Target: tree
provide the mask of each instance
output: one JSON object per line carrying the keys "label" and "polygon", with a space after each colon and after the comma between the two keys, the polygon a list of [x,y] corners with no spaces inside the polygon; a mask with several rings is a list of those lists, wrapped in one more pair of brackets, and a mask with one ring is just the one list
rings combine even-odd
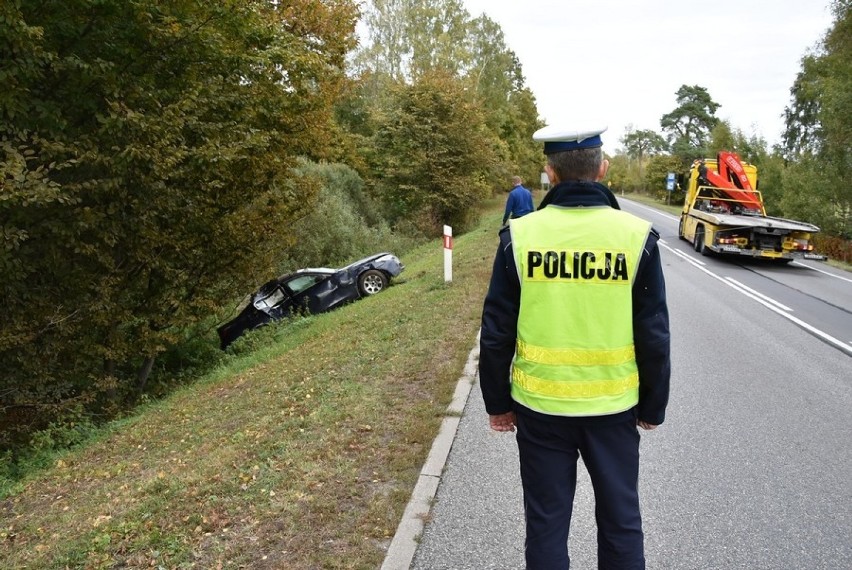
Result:
{"label": "tree", "polygon": [[645,166],[649,157],[663,152],[667,146],[665,139],[654,131],[648,130],[635,130],[632,125],[628,125],[625,134],[619,141],[624,145],[625,152],[628,159],[628,168],[625,174],[630,181],[629,185],[632,190],[645,190]]}
{"label": "tree", "polygon": [[620,140],[628,157],[635,159],[641,162],[647,157],[667,151],[667,144],[664,138],[659,134],[651,130],[635,130],[630,126],[625,134]]}
{"label": "tree", "polygon": [[411,64],[410,68],[412,79],[437,69],[458,77],[470,54],[467,44],[469,14],[459,0],[419,0],[412,2],[409,8],[410,14],[407,31],[408,41],[411,48]]}
{"label": "tree", "polygon": [[[738,140],[742,140],[741,132],[732,130],[729,121],[719,121],[711,130],[709,139],[707,145],[707,156],[714,156],[720,151],[725,150],[740,153],[741,149]],[[741,153],[741,158],[744,158]]]}
{"label": "tree", "polygon": [[[508,148],[509,156],[508,164],[513,174],[519,175],[527,182],[538,180],[541,172],[543,163],[540,144],[536,143],[532,138],[533,133],[545,124],[539,118],[534,96],[528,88],[510,93],[502,133],[501,140],[505,141]],[[508,172],[506,176],[501,176],[495,184],[505,185],[508,178]]]}
{"label": "tree", "polygon": [[625,154],[619,153],[613,156],[608,157],[609,165],[605,181],[612,188],[614,192],[623,192],[627,191],[631,192],[640,190],[642,186],[642,182],[639,178],[638,173],[638,165]]}
{"label": "tree", "polygon": [[848,0],[836,0],[833,4],[835,20],[823,39],[818,51],[803,58],[802,68],[791,89],[792,102],[785,112],[784,150],[788,165],[784,178],[784,214],[801,217],[818,224],[825,231],[846,237],[852,235],[852,185],[849,173],[852,169],[852,115],[848,112],[852,105],[852,6]]}
{"label": "tree", "polygon": [[679,157],[672,155],[654,155],[650,160],[645,172],[644,184],[648,191],[659,199],[664,200],[670,197],[673,203],[683,200],[683,192],[676,189],[670,193],[667,189],[667,177],[668,173],[673,172],[676,174],[682,171],[682,163]]}
{"label": "tree", "polygon": [[379,127],[374,140],[373,171],[376,177],[373,192],[384,205],[389,218],[395,224],[412,224],[428,235],[438,235],[442,224],[449,224],[463,230],[469,221],[475,204],[485,196],[488,188],[485,182],[487,173],[493,168],[494,155],[492,143],[481,108],[465,96],[463,83],[444,72],[435,71],[424,75],[414,84],[400,86],[396,93],[396,103]]}
{"label": "tree", "polygon": [[409,20],[408,8],[411,4],[411,0],[372,0],[365,5],[362,21],[367,27],[367,43],[354,55],[353,62],[357,73],[361,74],[367,71],[380,75],[385,75],[397,81],[403,81],[409,76],[410,56],[410,46],[408,40]]}
{"label": "tree", "polygon": [[8,82],[0,97],[0,216],[4,245],[0,257],[3,324],[0,340],[1,405],[42,411],[76,402],[86,405],[107,389],[122,394],[143,390],[157,355],[216,313],[222,304],[264,276],[291,238],[288,227],[311,205],[312,186],[299,184],[290,174],[298,155],[322,157],[333,132],[331,108],[342,74],[345,54],[354,44],[355,7],[349,3],[312,0],[231,2],[86,0],[4,3],[0,9],[0,73]]}
{"label": "tree", "polygon": [[[367,10],[368,41],[355,58],[361,80],[370,84],[362,90],[368,99],[363,104],[377,118],[389,112],[393,102],[383,96],[382,91],[389,92],[395,82],[410,85],[417,82],[421,75],[436,72],[452,76],[464,83],[463,96],[471,103],[480,107],[491,135],[491,147],[495,157],[494,168],[487,173],[486,180],[490,186],[505,185],[509,175],[519,174],[528,180],[537,177],[540,169],[540,154],[530,136],[541,125],[532,93],[524,85],[524,78],[518,57],[505,45],[504,34],[499,25],[484,15],[472,20],[458,0],[431,0],[424,2],[409,0],[374,0]],[[347,120],[360,118],[351,112],[357,108],[349,104]]]}
{"label": "tree", "polygon": [[691,86],[683,85],[677,90],[676,97],[677,107],[671,112],[664,115],[661,119],[661,128],[668,133],[668,140],[674,153],[681,157],[685,163],[689,162],[697,156],[703,156],[706,152],[705,147],[712,129],[718,122],[714,112],[721,106],[713,101],[706,88],[697,85]]}
{"label": "tree", "polygon": [[372,0],[365,5],[363,20],[367,27],[367,43],[353,58],[358,74],[368,71],[387,75],[397,81],[411,81],[421,74],[437,68],[455,75],[466,65],[469,52],[467,45],[467,25],[469,15],[459,0]]}
{"label": "tree", "polygon": [[468,83],[468,92],[476,97],[486,115],[486,122],[497,143],[500,170],[495,170],[490,181],[494,186],[505,186],[509,176],[517,174],[526,180],[538,179],[541,167],[540,147],[532,141],[532,134],[543,125],[539,118],[534,95],[525,85],[522,67],[515,53],[506,46],[503,32],[499,25],[484,14],[467,23],[468,64],[461,75]]}

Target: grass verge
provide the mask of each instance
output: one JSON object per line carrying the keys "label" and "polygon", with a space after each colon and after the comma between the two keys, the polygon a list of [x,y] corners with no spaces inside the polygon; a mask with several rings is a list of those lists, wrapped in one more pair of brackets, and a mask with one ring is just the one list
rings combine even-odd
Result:
{"label": "grass verge", "polygon": [[298,569],[377,568],[381,563],[473,344],[496,245],[502,204],[494,200],[477,229],[455,239],[453,283],[443,282],[443,253],[439,239],[405,256],[405,273],[386,291],[328,314],[297,320],[259,332],[266,344],[232,360],[211,375],[128,419],[108,427],[89,445],[58,457],[53,466],[28,479],[0,503],[0,567],[9,569],[208,568]]}

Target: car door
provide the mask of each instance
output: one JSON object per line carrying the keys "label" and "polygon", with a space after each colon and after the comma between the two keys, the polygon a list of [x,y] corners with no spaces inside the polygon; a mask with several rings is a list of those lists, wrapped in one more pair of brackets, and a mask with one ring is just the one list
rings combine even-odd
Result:
{"label": "car door", "polygon": [[303,310],[311,314],[321,313],[328,310],[326,299],[329,293],[333,291],[335,285],[329,281],[330,273],[301,273],[292,277],[283,284],[292,300],[292,311]]}

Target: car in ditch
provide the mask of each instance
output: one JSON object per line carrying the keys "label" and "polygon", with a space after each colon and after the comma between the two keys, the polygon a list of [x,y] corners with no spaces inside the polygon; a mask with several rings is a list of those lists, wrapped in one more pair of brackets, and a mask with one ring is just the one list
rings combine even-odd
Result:
{"label": "car in ditch", "polygon": [[245,332],[261,327],[271,322],[299,313],[315,314],[329,311],[349,302],[381,292],[388,286],[392,278],[397,277],[405,267],[393,253],[384,252],[364,258],[339,269],[325,268],[307,268],[283,275],[264,284],[252,295],[249,303],[236,317],[217,328],[221,349],[225,349]]}

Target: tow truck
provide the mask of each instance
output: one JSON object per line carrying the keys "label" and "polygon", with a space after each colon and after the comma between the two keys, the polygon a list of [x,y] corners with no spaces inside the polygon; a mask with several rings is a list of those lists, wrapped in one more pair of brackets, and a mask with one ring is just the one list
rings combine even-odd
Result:
{"label": "tow truck", "polygon": [[718,153],[716,159],[695,159],[686,176],[686,194],[679,224],[679,237],[693,244],[695,251],[704,255],[712,253],[774,260],[785,264],[797,258],[825,260],[826,256],[814,252],[812,237],[821,230],[813,224],[777,217],[767,216],[762,195],[757,189],[757,167],[743,162],[735,152],[723,151]]}

